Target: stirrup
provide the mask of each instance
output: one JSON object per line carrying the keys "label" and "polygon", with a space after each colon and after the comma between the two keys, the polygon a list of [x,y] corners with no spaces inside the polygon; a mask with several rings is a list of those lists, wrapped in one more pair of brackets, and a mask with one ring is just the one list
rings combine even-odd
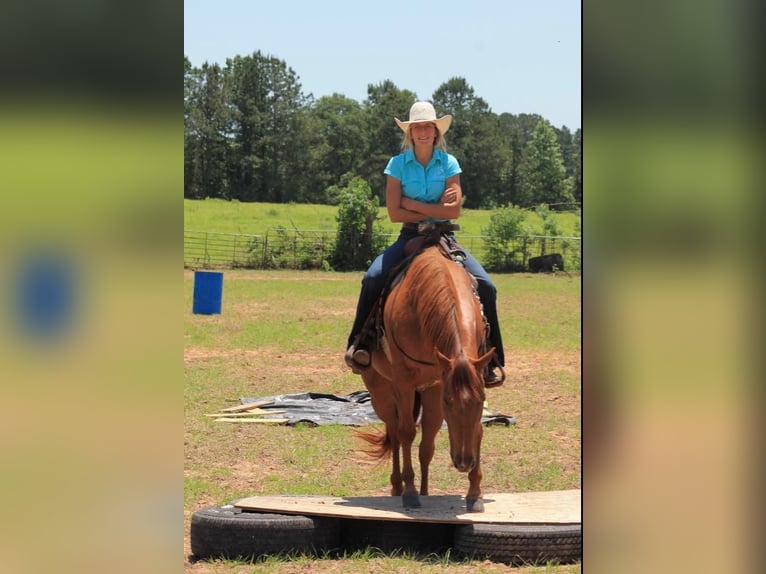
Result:
{"label": "stirrup", "polygon": [[344,358],[346,363],[355,374],[360,374],[367,370],[371,367],[371,354],[367,349],[361,348],[356,348],[355,345],[351,345],[345,353]]}
{"label": "stirrup", "polygon": [[[506,375],[503,367],[496,363],[486,368],[483,376],[485,388],[493,388],[501,386],[504,382],[506,378]],[[494,370],[496,368],[500,370],[500,377],[498,377]]]}

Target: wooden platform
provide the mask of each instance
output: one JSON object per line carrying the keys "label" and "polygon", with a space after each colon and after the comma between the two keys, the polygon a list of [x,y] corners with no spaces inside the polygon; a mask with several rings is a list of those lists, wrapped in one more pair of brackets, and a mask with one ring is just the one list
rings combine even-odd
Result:
{"label": "wooden platform", "polygon": [[422,496],[420,508],[406,509],[402,506],[401,497],[349,497],[305,496],[257,496],[239,500],[234,506],[254,511],[296,515],[313,515],[376,520],[455,523],[526,524],[581,524],[581,489],[560,491],[509,493],[490,493],[484,495],[485,512],[481,513],[466,513],[464,497],[455,495]]}

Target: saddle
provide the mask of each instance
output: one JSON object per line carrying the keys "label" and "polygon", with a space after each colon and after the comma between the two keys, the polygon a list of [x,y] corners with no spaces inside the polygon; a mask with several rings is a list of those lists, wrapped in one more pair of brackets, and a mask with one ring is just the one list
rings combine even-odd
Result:
{"label": "saddle", "polygon": [[466,255],[455,239],[450,233],[461,229],[457,224],[428,222],[417,224],[404,224],[404,228],[417,230],[418,235],[407,242],[405,246],[405,260],[394,269],[392,275],[399,275],[402,269],[406,268],[415,256],[427,247],[438,245],[442,255],[458,263],[463,264]]}
{"label": "saddle", "polygon": [[[426,248],[437,245],[442,256],[464,267],[464,263],[467,257],[466,252],[457,242],[451,232],[460,230],[460,225],[450,223],[428,222],[417,224],[404,223],[404,228],[417,229],[418,235],[409,240],[405,246],[405,259],[392,269],[387,275],[384,287],[361,331],[360,338],[370,349],[378,349],[385,335],[385,328],[383,318],[383,309],[388,296],[391,291],[402,279],[413,260]],[[483,346],[486,351],[489,332],[489,324],[484,314],[483,307],[478,295],[478,283],[475,277],[466,270],[471,279],[474,294],[479,302],[479,306],[481,310],[485,334]]]}

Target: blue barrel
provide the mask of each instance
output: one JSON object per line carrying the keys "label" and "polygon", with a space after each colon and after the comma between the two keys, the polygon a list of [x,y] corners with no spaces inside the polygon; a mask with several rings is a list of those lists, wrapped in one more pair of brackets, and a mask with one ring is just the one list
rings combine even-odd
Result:
{"label": "blue barrel", "polygon": [[195,271],[193,301],[193,314],[221,314],[221,308],[223,281],[223,272]]}

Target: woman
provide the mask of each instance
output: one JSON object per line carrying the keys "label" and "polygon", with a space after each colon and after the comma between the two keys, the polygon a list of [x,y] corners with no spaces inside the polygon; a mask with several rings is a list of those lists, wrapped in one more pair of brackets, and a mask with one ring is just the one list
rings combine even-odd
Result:
{"label": "woman", "polygon": [[[345,355],[346,362],[356,374],[370,368],[371,354],[359,336],[366,320],[383,289],[388,271],[405,258],[404,247],[408,240],[418,235],[417,224],[423,222],[448,222],[459,217],[462,203],[462,194],[459,175],[462,171],[455,157],[447,153],[444,135],[449,129],[452,119],[450,114],[437,119],[433,105],[428,102],[415,102],[409,110],[409,121],[394,120],[404,133],[401,153],[391,158],[384,172],[387,176],[386,205],[390,220],[395,223],[404,223],[396,241],[377,257],[364,276],[355,321],[348,339],[348,349]],[[496,348],[496,363],[504,367],[504,355],[496,308],[496,288],[479,262],[466,252],[465,268],[478,280],[478,291],[490,328],[490,344]],[[491,367],[485,373],[485,385],[496,386],[503,381]]]}

